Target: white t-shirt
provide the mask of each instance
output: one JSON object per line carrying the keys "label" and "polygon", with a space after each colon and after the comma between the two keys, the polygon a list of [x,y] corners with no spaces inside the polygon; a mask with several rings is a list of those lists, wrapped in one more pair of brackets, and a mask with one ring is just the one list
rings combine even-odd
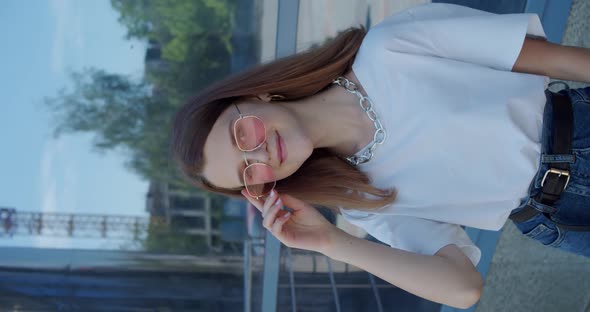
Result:
{"label": "white t-shirt", "polygon": [[371,100],[388,135],[385,143],[376,148],[373,159],[357,168],[369,175],[376,188],[397,188],[398,196],[394,203],[372,212],[341,209],[345,219],[366,230],[369,234],[393,247],[421,254],[432,255],[447,244],[457,244],[476,266],[482,253],[459,225],[490,230],[500,230],[511,211],[520,205],[539,166],[543,110],[546,100],[544,92],[549,82],[549,77],[511,72],[526,36],[546,38],[538,16],[534,14],[495,14],[451,4],[434,3],[416,6],[389,17],[369,30],[351,67]]}

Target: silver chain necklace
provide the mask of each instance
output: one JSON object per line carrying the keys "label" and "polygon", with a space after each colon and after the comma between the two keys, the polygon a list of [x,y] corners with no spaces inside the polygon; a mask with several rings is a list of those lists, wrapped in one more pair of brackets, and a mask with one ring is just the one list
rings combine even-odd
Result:
{"label": "silver chain necklace", "polygon": [[[356,95],[359,99],[359,104],[362,110],[366,112],[371,121],[373,121],[376,130],[372,141],[362,149],[354,155],[346,158],[347,162],[354,166],[367,162],[373,157],[373,152],[378,145],[383,144],[387,135],[376,113],[373,109],[373,103],[371,99],[362,95],[355,83],[342,76],[341,76],[333,81],[333,83],[344,88],[348,92]],[[355,155],[359,153],[359,156]]]}

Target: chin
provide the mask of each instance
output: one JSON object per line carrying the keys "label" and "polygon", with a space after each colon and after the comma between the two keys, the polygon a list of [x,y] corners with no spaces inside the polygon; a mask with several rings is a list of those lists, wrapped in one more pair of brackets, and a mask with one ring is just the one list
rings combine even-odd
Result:
{"label": "chin", "polygon": [[303,162],[292,162],[294,161],[288,159],[286,164],[283,164],[281,169],[282,169],[279,175],[277,175],[277,181],[283,179],[287,178],[296,172],[301,166]]}

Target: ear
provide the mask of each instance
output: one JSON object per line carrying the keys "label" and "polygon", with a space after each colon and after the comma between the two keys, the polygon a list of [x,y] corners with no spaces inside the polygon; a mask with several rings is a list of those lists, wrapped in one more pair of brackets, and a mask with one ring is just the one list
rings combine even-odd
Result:
{"label": "ear", "polygon": [[268,93],[263,93],[265,94],[260,94],[256,97],[259,97],[257,98],[263,101],[268,102],[272,101],[272,96]]}

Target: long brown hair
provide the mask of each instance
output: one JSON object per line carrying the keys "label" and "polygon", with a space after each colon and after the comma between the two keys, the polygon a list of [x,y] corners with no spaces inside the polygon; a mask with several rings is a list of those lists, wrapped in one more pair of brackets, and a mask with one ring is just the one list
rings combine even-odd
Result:
{"label": "long brown hair", "polygon": [[[345,30],[331,41],[318,48],[263,64],[233,75],[212,85],[190,100],[177,112],[174,122],[171,145],[171,152],[182,174],[194,185],[200,188],[234,197],[241,197],[240,191],[216,187],[206,180],[202,174],[205,161],[203,151],[206,139],[218,117],[232,102],[261,94],[278,94],[284,96],[286,100],[295,100],[316,94],[329,87],[334,79],[346,73],[351,67],[355,56],[366,33],[364,27]],[[337,211],[337,207],[361,209],[375,209],[393,202],[396,196],[395,189],[384,190],[371,186],[369,177],[344,160],[326,149],[315,149],[310,156],[295,173],[288,177],[277,181],[276,188],[279,193],[285,192],[311,204],[324,206]]]}

